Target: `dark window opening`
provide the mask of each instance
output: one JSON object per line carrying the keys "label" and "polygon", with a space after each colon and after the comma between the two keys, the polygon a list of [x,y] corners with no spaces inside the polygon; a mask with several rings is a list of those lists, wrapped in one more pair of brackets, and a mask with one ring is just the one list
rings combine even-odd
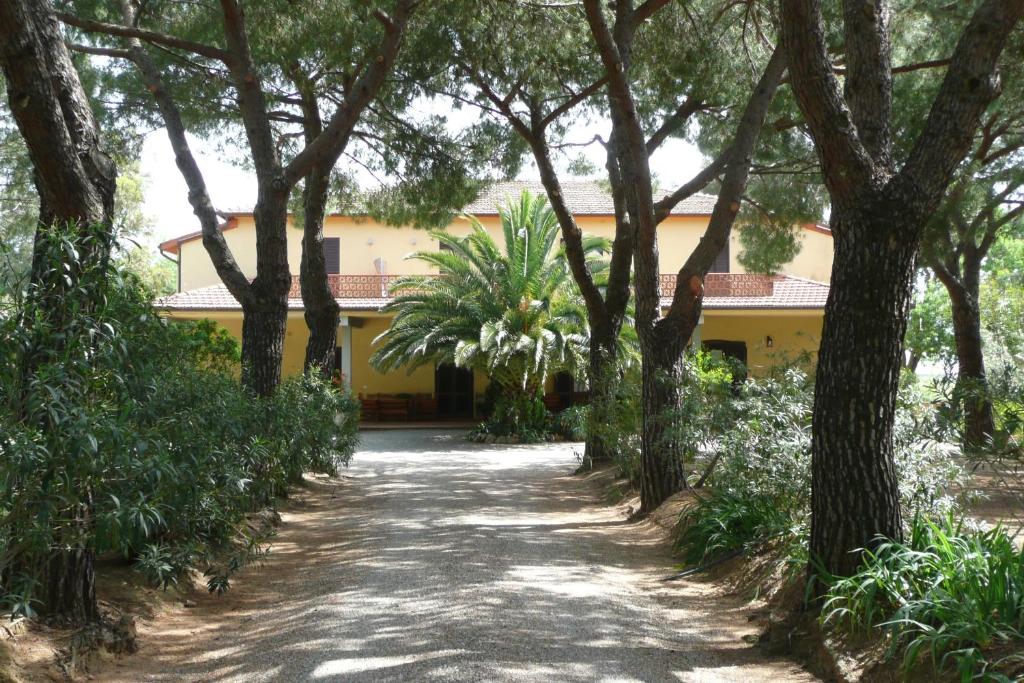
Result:
{"label": "dark window opening", "polygon": [[719,253],[711,267],[709,272],[714,273],[730,273],[730,257],[729,242],[727,240],[725,245],[720,253]]}
{"label": "dark window opening", "polygon": [[340,274],[340,238],[325,238],[323,241],[323,250],[327,274]]}

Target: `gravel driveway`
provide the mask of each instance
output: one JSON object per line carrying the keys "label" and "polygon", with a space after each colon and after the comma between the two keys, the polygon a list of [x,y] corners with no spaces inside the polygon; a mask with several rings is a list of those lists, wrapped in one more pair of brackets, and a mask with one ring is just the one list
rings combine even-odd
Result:
{"label": "gravel driveway", "polygon": [[575,467],[574,445],[490,446],[468,444],[460,434],[436,430],[367,431],[344,484],[323,502],[288,516],[266,566],[239,588],[231,603],[205,601],[187,615],[204,627],[185,622],[145,639],[145,655],[124,661],[103,680],[330,681],[712,681],[812,680],[791,662],[765,659],[740,638],[753,632],[742,609],[700,584],[663,585],[656,580],[675,569],[671,557],[646,534],[623,521],[621,513],[600,503],[586,483],[569,475]]}

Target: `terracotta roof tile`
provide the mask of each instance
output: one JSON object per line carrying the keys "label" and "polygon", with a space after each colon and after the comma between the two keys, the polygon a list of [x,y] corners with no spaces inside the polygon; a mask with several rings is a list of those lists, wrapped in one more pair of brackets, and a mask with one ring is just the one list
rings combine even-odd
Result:
{"label": "terracotta roof tile", "polygon": [[[827,284],[788,275],[778,275],[773,277],[773,290],[770,296],[706,296],[703,303],[703,310],[741,310],[764,309],[823,309],[827,300],[829,289]],[[662,306],[667,307],[671,302],[671,297],[662,297]]]}
{"label": "terracotta roof tile", "polygon": [[[763,296],[705,296],[703,308],[707,310],[798,309],[822,309],[827,299],[829,288],[826,284],[787,275],[778,275],[773,278],[772,294]],[[241,311],[241,306],[224,285],[215,285],[174,294],[157,300],[155,304],[157,309],[172,311]],[[367,298],[337,298],[338,303],[344,311],[378,311],[389,300],[379,297]],[[303,310],[301,298],[289,298],[289,310]],[[662,306],[668,306],[672,300],[668,297],[662,297]]]}

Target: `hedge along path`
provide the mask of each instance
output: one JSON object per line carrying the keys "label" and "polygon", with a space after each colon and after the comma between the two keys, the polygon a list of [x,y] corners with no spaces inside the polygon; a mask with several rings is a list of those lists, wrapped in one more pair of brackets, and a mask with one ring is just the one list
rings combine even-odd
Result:
{"label": "hedge along path", "polygon": [[814,680],[791,661],[767,659],[742,639],[754,633],[743,607],[704,583],[660,583],[676,566],[659,532],[625,522],[623,510],[605,505],[595,484],[569,474],[577,465],[573,444],[510,446],[469,444],[461,433],[436,430],[386,430],[366,432],[351,469],[338,480],[317,480],[293,502],[264,566],[246,571],[224,598],[197,596],[195,608],[181,608],[140,626],[141,655],[108,664],[95,680],[112,681],[426,680],[563,681],[626,680]]}

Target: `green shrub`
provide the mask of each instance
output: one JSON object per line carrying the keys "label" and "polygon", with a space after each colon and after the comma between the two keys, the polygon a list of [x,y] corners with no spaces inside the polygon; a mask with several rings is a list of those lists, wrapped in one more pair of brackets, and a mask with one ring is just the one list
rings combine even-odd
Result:
{"label": "green shrub", "polygon": [[499,437],[511,439],[518,443],[536,443],[549,440],[553,433],[553,419],[540,396],[516,392],[499,394],[490,415],[470,432],[468,439],[479,441],[488,440],[488,437]]}
{"label": "green shrub", "polygon": [[769,539],[783,537],[794,549],[799,547],[807,531],[810,482],[810,420],[813,393],[807,375],[796,369],[791,369],[778,376],[744,382],[730,401],[732,409],[717,408],[719,413],[728,417],[716,417],[713,424],[721,426],[726,418],[730,422],[708,445],[716,450],[709,479],[710,492],[682,516],[678,544],[689,562],[701,562],[715,555],[744,548]]}
{"label": "green shrub", "polygon": [[[784,544],[790,560],[801,562],[806,559],[806,537],[809,529],[811,426],[814,382],[798,368],[787,368],[767,378],[746,380],[730,400],[731,408],[715,408],[719,414],[711,419],[715,425],[728,424],[709,444],[714,451],[713,468],[707,481],[711,490],[681,518],[679,545],[688,561],[702,561],[716,554],[752,547],[772,538]],[[904,519],[911,520],[919,515],[937,519],[954,511],[957,503],[950,492],[963,471],[935,441],[934,410],[929,410],[910,386],[900,393],[900,406],[894,430],[895,455]]]}
{"label": "green shrub", "polygon": [[[905,543],[883,542],[875,550],[865,550],[862,568],[856,575],[831,582],[822,618],[852,631],[883,628],[891,639],[891,654],[902,650],[904,667],[910,669],[926,655],[936,669],[955,668],[964,682],[977,678],[1009,680],[999,669],[1024,663],[1024,572],[1024,553],[1000,527],[985,531],[968,531],[948,517],[938,524],[918,516]],[[987,652],[992,648],[1016,652],[990,662]]]}
{"label": "green shrub", "polygon": [[609,370],[609,377],[592,380],[609,384],[613,387],[613,393],[607,404],[591,402],[587,409],[587,429],[606,444],[620,476],[635,484],[639,482],[641,445],[640,436],[642,417],[640,400],[641,392],[641,372],[638,364],[632,364],[620,370]]}
{"label": "green shrub", "polygon": [[589,406],[583,405],[576,405],[563,410],[555,416],[555,427],[558,433],[567,440],[576,441],[583,441],[586,437],[586,430],[589,417]]}
{"label": "green shrub", "polygon": [[[29,613],[39,606],[40,580],[56,548],[82,548],[97,554],[117,553],[133,560],[153,581],[167,586],[193,568],[205,572],[211,590],[225,590],[229,575],[258,553],[265,528],[249,522],[249,515],[271,505],[305,471],[332,472],[349,460],[356,444],[357,402],[316,378],[288,379],[271,399],[253,398],[237,381],[238,348],[231,337],[210,323],[172,323],[154,314],[149,297],[132,277],[106,268],[84,269],[75,287],[62,294],[59,320],[38,303],[43,299],[31,290],[0,321],[4,362],[0,368],[0,583],[4,602],[16,612]],[[66,241],[57,241],[52,271],[59,274],[75,252]],[[26,359],[32,359],[33,372],[24,373]]]}

